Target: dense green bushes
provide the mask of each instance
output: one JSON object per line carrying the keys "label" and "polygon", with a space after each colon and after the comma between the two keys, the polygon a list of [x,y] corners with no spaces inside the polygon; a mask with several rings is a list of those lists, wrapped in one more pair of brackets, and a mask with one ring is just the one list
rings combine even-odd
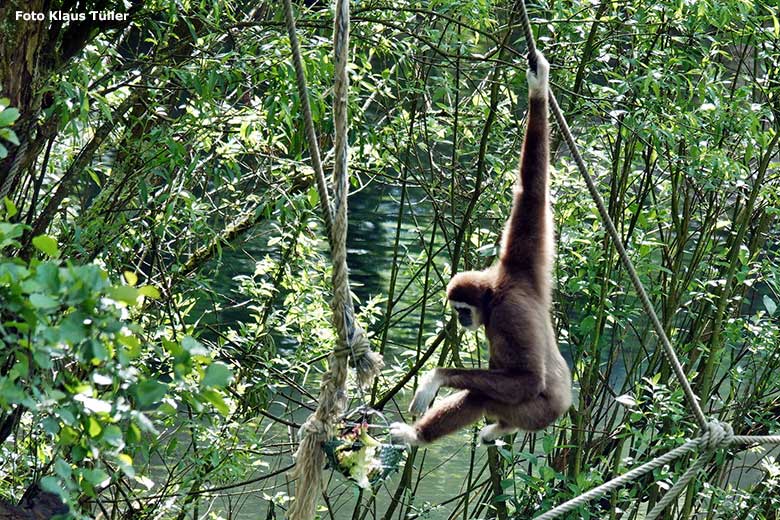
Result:
{"label": "dense green bushes", "polygon": [[[297,428],[310,410],[333,338],[328,312],[328,267],[281,14],[275,2],[160,2],[109,5],[131,13],[130,23],[72,27],[20,25],[13,21],[14,7],[0,10],[0,146],[0,193],[7,197],[0,233],[0,497],[15,501],[35,480],[62,492],[77,514],[96,517],[282,517],[294,488],[286,477]],[[553,86],[656,308],[709,415],[732,424],[738,433],[778,433],[780,263],[777,250],[780,30],[773,2],[699,1],[528,4],[540,46],[552,64]],[[376,387],[355,392],[361,402],[382,403],[389,420],[402,415],[415,380],[399,385],[412,370],[434,364],[474,366],[484,363],[484,338],[455,331],[441,295],[452,272],[490,264],[510,204],[525,106],[525,51],[509,2],[435,0],[427,2],[353,2],[351,91],[352,171],[350,262],[360,318],[388,363]],[[334,478],[322,518],[527,518],[698,434],[580,178],[555,132],[553,192],[558,242],[555,318],[560,346],[574,367],[577,403],[556,427],[490,451],[474,445],[471,431],[410,455],[406,469],[371,496]],[[724,452],[666,518],[771,519],[778,506],[775,452]],[[330,150],[331,11],[299,8],[298,19],[315,120],[324,152]],[[576,517],[635,519],[687,468],[684,460],[576,512]],[[433,344],[440,346],[427,362],[420,361]],[[21,47],[31,61],[16,58]]]}

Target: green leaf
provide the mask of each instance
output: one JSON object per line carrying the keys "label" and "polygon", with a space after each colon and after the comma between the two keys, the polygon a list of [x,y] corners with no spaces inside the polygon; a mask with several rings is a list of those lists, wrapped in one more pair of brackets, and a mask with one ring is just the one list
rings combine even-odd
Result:
{"label": "green leaf", "polygon": [[127,441],[132,444],[140,442],[141,438],[141,434],[140,430],[137,425],[131,423],[128,427],[126,433]]}
{"label": "green leaf", "polygon": [[206,389],[201,392],[202,397],[209,403],[213,405],[221,414],[227,416],[230,411],[228,406],[225,402],[222,396],[218,391],[211,389]]}
{"label": "green leaf", "polygon": [[29,358],[22,354],[17,354],[16,358],[16,362],[12,368],[9,372],[9,376],[11,380],[15,380],[19,378],[24,378],[28,377],[29,373]]}
{"label": "green leaf", "polygon": [[43,490],[53,493],[60,496],[64,494],[61,488],[57,479],[51,476],[45,476],[40,481],[40,485]]}
{"label": "green leaf", "polygon": [[776,304],[768,295],[764,295],[762,299],[763,301],[764,306],[770,316],[774,315],[777,309],[777,305]]}
{"label": "green leaf", "polygon": [[6,108],[0,112],[0,127],[10,126],[19,116],[19,109],[13,108]]}
{"label": "green leaf", "polygon": [[104,471],[100,469],[82,469],[82,476],[90,483],[94,486],[101,486],[108,483],[109,479],[109,475]]}
{"label": "green leaf", "polygon": [[124,271],[123,275],[127,283],[127,285],[134,286],[137,284],[138,278],[136,274],[134,272],[130,271]]}
{"label": "green leaf", "polygon": [[17,209],[14,203],[8,197],[4,197],[3,201],[5,206],[6,212],[6,218],[10,218],[17,214]]}
{"label": "green leaf", "polygon": [[162,399],[166,394],[168,389],[168,385],[155,380],[148,380],[133,386],[132,392],[135,397],[139,408],[144,409],[148,409],[152,407]]}
{"label": "green leaf", "polygon": [[135,471],[133,467],[133,463],[132,459],[129,455],[124,453],[120,453],[117,457],[117,461],[118,465],[125,475],[131,478],[135,476]]}
{"label": "green leaf", "polygon": [[46,432],[52,435],[56,435],[60,430],[59,422],[52,417],[48,417],[43,420],[41,424]]}
{"label": "green leaf", "polygon": [[0,138],[4,139],[19,147],[20,142],[15,132],[9,128],[0,128]]}
{"label": "green leaf", "polygon": [[139,294],[139,290],[128,285],[111,287],[107,292],[110,297],[117,301],[123,302],[131,306],[136,305]]}
{"label": "green leaf", "polygon": [[57,301],[50,297],[46,295],[36,293],[29,296],[29,300],[31,304],[35,307],[39,309],[49,309],[57,307],[59,305]]}
{"label": "green leaf", "polygon": [[91,438],[96,438],[102,432],[102,428],[99,422],[93,416],[89,416],[88,419],[87,432]]}
{"label": "green leaf", "polygon": [[206,370],[205,375],[201,383],[203,387],[213,387],[211,386],[223,387],[227,385],[232,378],[233,375],[230,367],[224,363],[220,362],[213,362]]}
{"label": "green leaf", "polygon": [[144,296],[154,299],[160,299],[161,295],[159,290],[155,287],[150,285],[146,285],[139,288],[139,293]]}
{"label": "green leaf", "polygon": [[551,453],[555,446],[555,437],[550,435],[543,436],[543,451],[547,454]]}
{"label": "green leaf", "polygon": [[107,360],[110,358],[110,354],[109,350],[105,344],[101,340],[93,339],[90,343],[93,358],[91,360],[94,365],[98,365],[102,362]]}
{"label": "green leaf", "polygon": [[117,339],[119,343],[127,347],[123,353],[130,359],[135,359],[142,354],[141,342],[135,336],[131,335],[123,336],[125,335],[118,335]]}
{"label": "green leaf", "polygon": [[103,433],[101,439],[110,445],[120,449],[124,448],[124,440],[121,429],[115,425],[109,425],[104,428]]}
{"label": "green leaf", "polygon": [[307,199],[311,208],[316,208],[319,203],[319,194],[315,187],[311,187],[307,193]]}
{"label": "green leaf", "polygon": [[71,477],[72,472],[72,468],[70,464],[62,459],[58,457],[55,461],[54,468],[56,473],[62,477],[67,479]]}
{"label": "green leaf", "polygon": [[44,253],[51,258],[59,258],[60,252],[56,240],[52,238],[47,235],[40,235],[32,239],[32,242],[35,247]]}

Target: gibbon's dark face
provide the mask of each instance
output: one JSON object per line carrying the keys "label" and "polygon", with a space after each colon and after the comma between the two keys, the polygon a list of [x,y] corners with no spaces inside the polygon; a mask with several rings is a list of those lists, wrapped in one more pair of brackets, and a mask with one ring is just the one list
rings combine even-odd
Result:
{"label": "gibbon's dark face", "polygon": [[451,306],[457,313],[460,324],[465,328],[471,330],[477,330],[482,323],[480,311],[475,307],[464,302],[450,301]]}
{"label": "gibbon's dark face", "polygon": [[465,328],[472,330],[478,329],[484,322],[483,309],[487,308],[492,292],[490,288],[490,271],[468,271],[454,275],[447,288],[447,295],[451,306],[457,313],[460,324]]}

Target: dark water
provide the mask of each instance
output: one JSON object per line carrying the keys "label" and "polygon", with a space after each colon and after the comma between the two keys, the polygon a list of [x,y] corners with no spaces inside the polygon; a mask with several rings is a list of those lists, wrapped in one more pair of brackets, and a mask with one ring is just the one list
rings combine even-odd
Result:
{"label": "dark water", "polygon": [[[348,247],[351,289],[360,304],[373,297],[387,294],[391,276],[394,243],[401,196],[401,189],[376,182],[350,196]],[[459,493],[465,485],[470,462],[469,446],[473,439],[473,430],[464,430],[425,450],[424,456],[417,455],[416,467],[421,461],[429,473],[416,493],[415,505],[436,504]],[[273,234],[272,230],[258,229],[253,239],[237,250],[224,250],[212,286],[217,294],[236,294],[237,285],[234,276],[253,274],[257,260],[269,253],[265,245]],[[246,494],[215,500],[213,511],[232,509],[236,519],[251,519],[272,517],[283,518],[284,507],[275,507],[272,514],[269,499],[281,491],[288,491],[285,474],[258,485],[235,489]],[[432,212],[420,193],[409,189],[400,234],[399,247],[401,264],[405,255],[419,256],[430,237],[430,230],[418,229],[416,222],[423,226],[431,225]],[[417,308],[392,327],[385,356],[386,363],[391,364],[407,350],[414,352],[418,340],[420,312]],[[339,519],[352,518],[357,488],[352,483],[328,470],[325,477],[329,479],[328,494]],[[207,322],[224,325],[240,323],[251,318],[246,307],[227,305],[215,313],[202,303],[193,315],[203,314]],[[283,395],[276,395],[267,412],[302,423],[310,413],[304,408],[289,414],[287,395],[306,402],[308,398],[286,388]],[[381,517],[389,504],[401,475],[397,474],[384,482],[375,499],[376,510]],[[403,294],[396,308],[405,308],[417,305],[422,295],[422,276],[418,282],[413,282]],[[436,328],[443,318],[440,306],[429,304],[428,317],[423,326],[423,341],[437,332]],[[267,432],[268,444],[288,442],[292,431],[281,425],[275,425]],[[292,463],[290,453],[264,459],[270,465],[257,471],[259,476]],[[405,408],[412,392],[411,385],[399,395],[398,407]],[[454,505],[428,513],[428,518],[446,518]],[[400,420],[394,405],[390,403],[385,411],[387,421]],[[391,442],[384,428],[376,428],[370,433],[383,442]],[[486,457],[485,448],[478,448],[476,455],[477,467],[481,467]],[[317,394],[318,381],[310,379],[305,386],[312,394]],[[401,273],[398,278],[397,291],[408,283],[408,275]],[[440,267],[450,259],[441,256],[435,260]],[[354,396],[349,408],[360,405],[360,399]],[[277,344],[285,345],[285,337],[276,337]],[[435,292],[429,298],[439,298]]]}

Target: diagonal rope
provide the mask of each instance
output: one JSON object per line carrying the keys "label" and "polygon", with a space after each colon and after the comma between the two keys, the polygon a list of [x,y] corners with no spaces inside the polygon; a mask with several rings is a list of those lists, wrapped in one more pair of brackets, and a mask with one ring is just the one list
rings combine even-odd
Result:
{"label": "diagonal rope", "polygon": [[[608,212],[601,196],[580,154],[570,129],[552,91],[549,95],[550,106],[566,143],[597,207],[600,215],[639,297],[643,308],[648,315],[663,347],[666,356],[684,392],[687,403],[700,428],[700,436],[634,469],[580,495],[536,517],[535,520],[553,520],[585,504],[591,500],[631,483],[643,475],[674,460],[691,450],[704,451],[647,515],[647,520],[654,520],[670,505],[706,465],[715,450],[734,445],[769,444],[780,444],[780,435],[754,436],[735,436],[730,425],[716,421],[708,422],[672,345],[668,338],[639,277],[624,247],[620,236]],[[518,0],[523,31],[529,52],[528,61],[530,69],[536,71],[536,46],[524,0]]]}
{"label": "diagonal rope", "polygon": [[296,76],[296,81],[310,154],[310,158],[314,171],[319,197],[319,201],[322,217],[325,223],[327,237],[332,246],[332,210],[320,154],[319,145],[314,127],[309,100],[308,89],[306,83],[299,44],[290,0],[284,0],[285,21],[291,48],[294,68]]}
{"label": "diagonal rope", "polygon": [[335,424],[344,414],[347,402],[347,366],[350,355],[356,367],[358,383],[361,388],[369,386],[382,367],[382,357],[371,351],[368,339],[362,328],[355,322],[348,275],[346,244],[348,223],[347,214],[348,176],[348,130],[347,113],[348,79],[347,75],[349,36],[349,0],[336,0],[336,13],[334,21],[334,124],[335,128],[334,205],[330,203],[308,100],[308,95],[292,10],[291,0],[284,0],[285,18],[290,41],[298,88],[310,151],[331,251],[333,296],[331,303],[334,325],[338,332],[338,345],[328,360],[329,369],[322,376],[317,408],[301,427],[299,447],[295,455],[296,464],[291,476],[296,480],[295,497],[287,516],[292,520],[309,520],[315,517],[316,502],[324,487],[322,471],[326,458],[321,445],[332,436]]}
{"label": "diagonal rope", "polygon": [[[633,264],[624,247],[620,236],[607,210],[603,200],[579,152],[578,148],[564,116],[551,89],[549,95],[550,106],[563,136],[579,170],[597,207],[602,220],[615,246],[640,300],[643,308],[650,318],[653,327],[661,342],[667,358],[676,376],[682,387],[688,404],[701,430],[707,428],[707,420],[693,391],[681,364],[667,336]],[[524,0],[519,0],[519,5],[524,34],[529,51],[529,56],[534,55],[533,60],[529,59],[529,65],[535,70],[535,57],[536,47]]]}
{"label": "diagonal rope", "polygon": [[702,442],[700,437],[686,442],[682,445],[652,460],[586,492],[534,518],[534,520],[553,520],[582,506],[594,499],[600,497],[636,480],[642,476],[675,460],[686,453],[696,450]]}

